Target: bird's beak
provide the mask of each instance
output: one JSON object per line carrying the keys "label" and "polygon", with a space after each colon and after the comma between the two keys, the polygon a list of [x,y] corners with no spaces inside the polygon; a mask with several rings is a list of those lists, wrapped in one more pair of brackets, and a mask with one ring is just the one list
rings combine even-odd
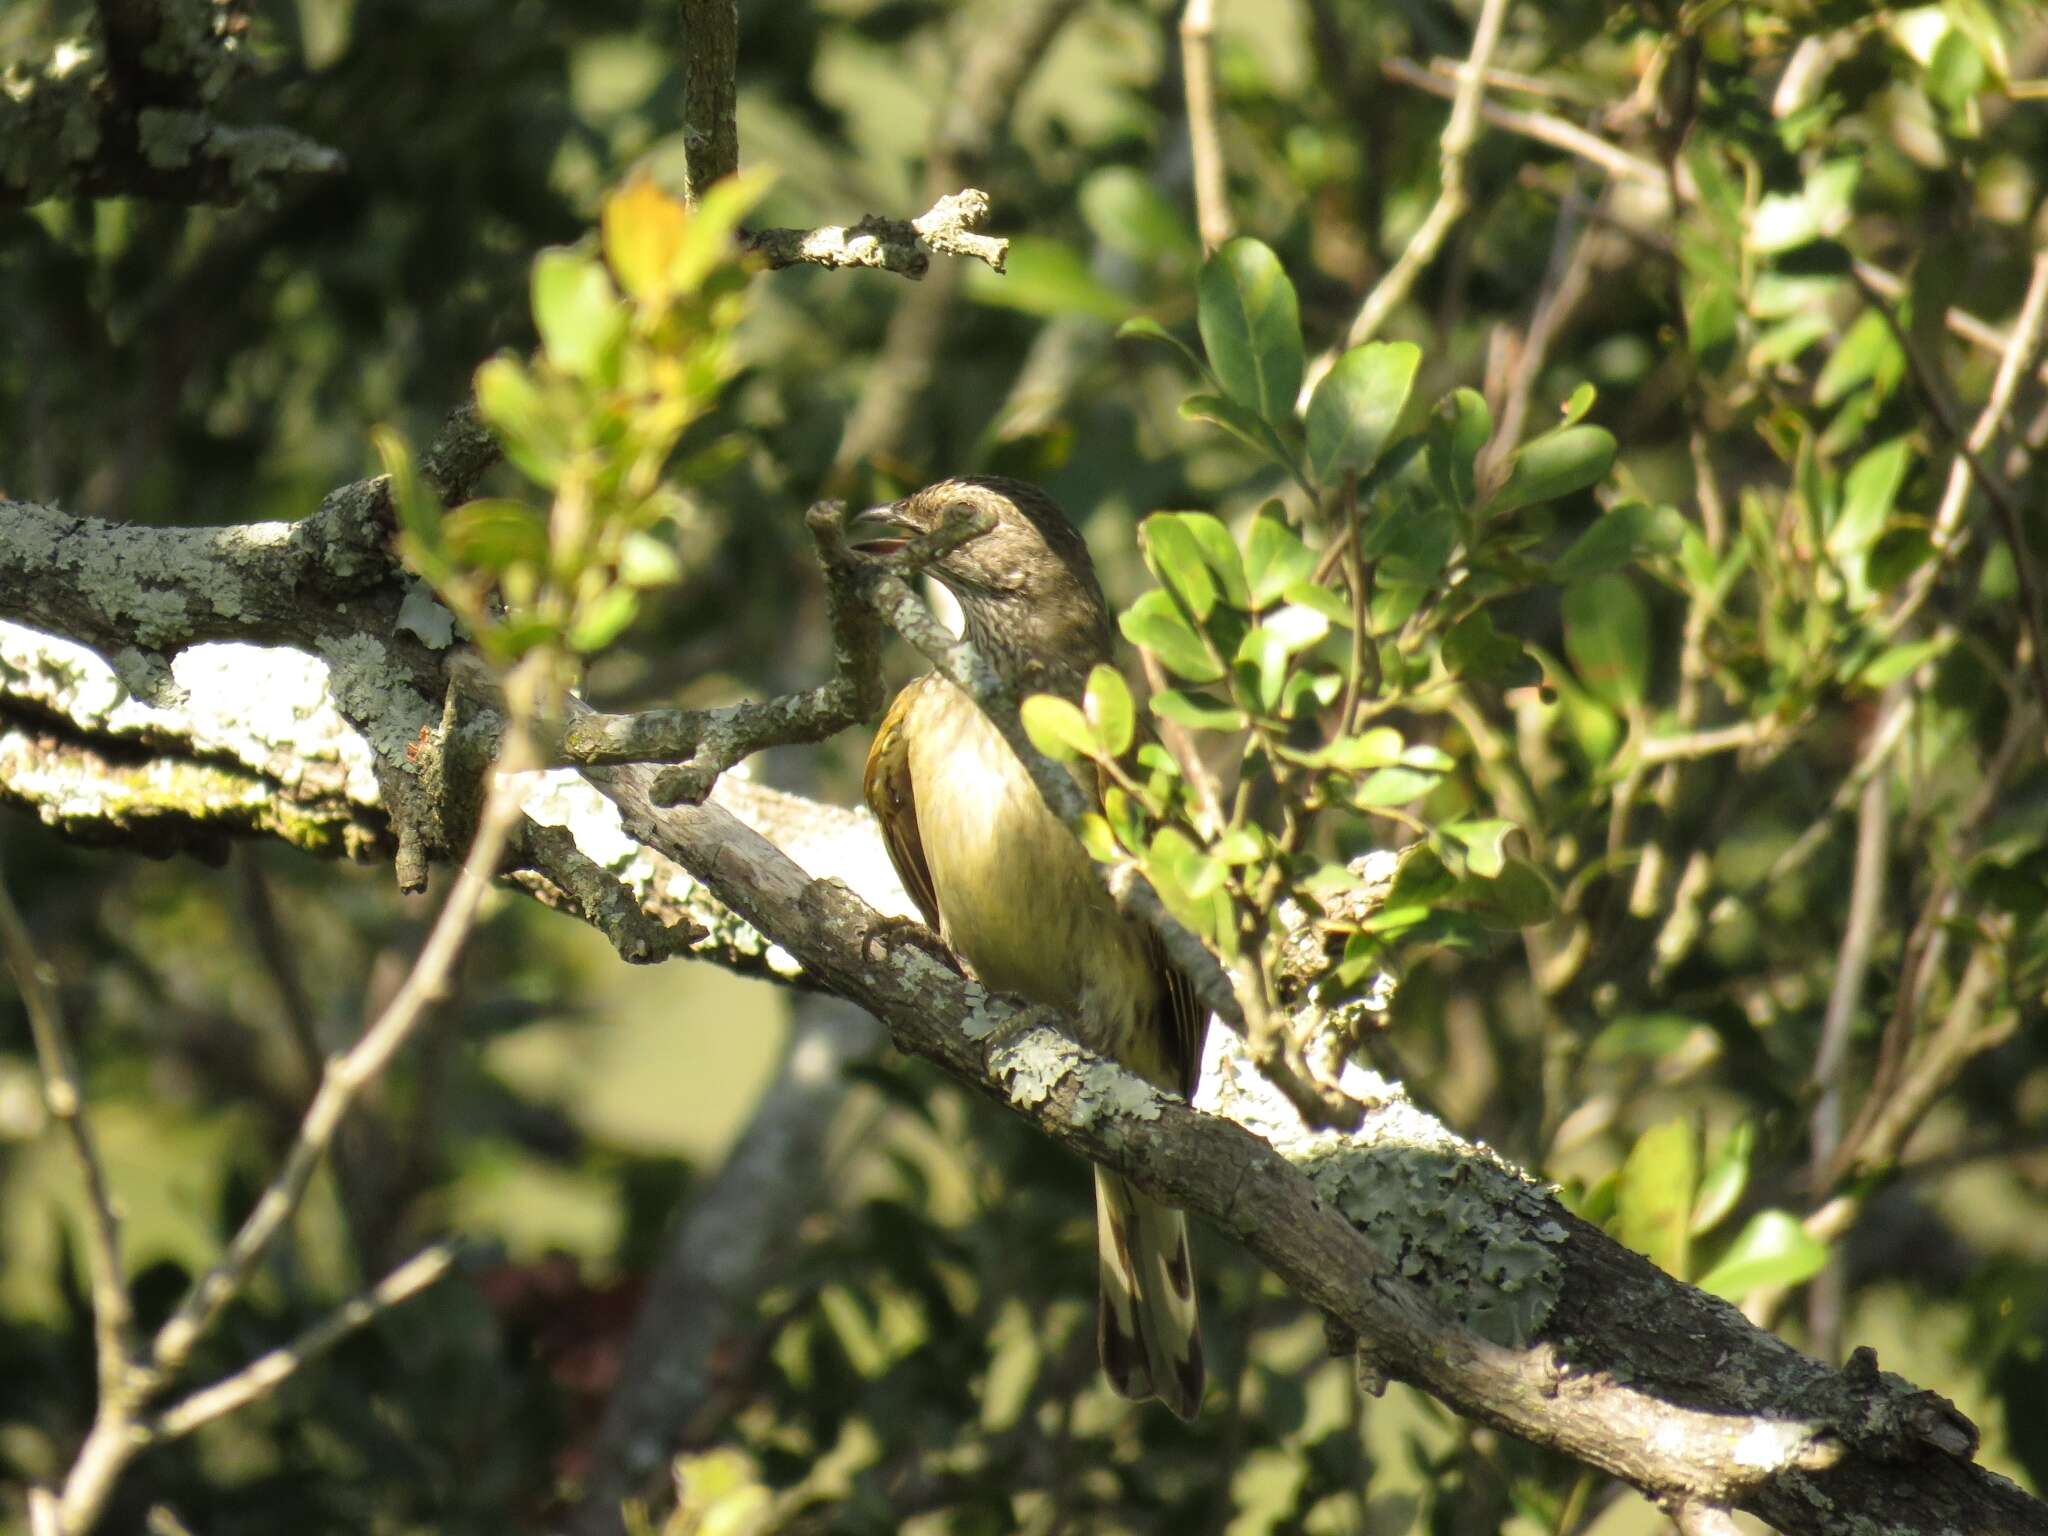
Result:
{"label": "bird's beak", "polygon": [[867,509],[854,516],[848,524],[850,546],[863,554],[882,555],[892,554],[902,549],[916,531],[903,517],[896,503]]}

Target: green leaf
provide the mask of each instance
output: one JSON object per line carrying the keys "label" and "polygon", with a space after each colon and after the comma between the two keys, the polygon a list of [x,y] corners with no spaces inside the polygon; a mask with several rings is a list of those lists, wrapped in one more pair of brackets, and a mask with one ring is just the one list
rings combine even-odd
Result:
{"label": "green leaf", "polygon": [[1241,237],[1227,242],[1204,265],[1198,284],[1198,326],[1212,367],[1227,396],[1272,424],[1292,420],[1305,365],[1295,290],[1273,252],[1257,240]]}
{"label": "green leaf", "polygon": [[1615,1237],[1628,1247],[1644,1255],[1679,1280],[1687,1278],[1689,1267],[1689,1226],[1697,1179],[1697,1139],[1690,1121],[1675,1118],[1645,1131],[1632,1148],[1620,1172],[1615,1213]]}
{"label": "green leaf", "polygon": [[1317,387],[1306,412],[1307,447],[1310,472],[1316,483],[1328,489],[1345,473],[1367,474],[1377,463],[1407,404],[1421,357],[1420,348],[1409,342],[1374,342],[1344,352]]}
{"label": "green leaf", "polygon": [[1465,846],[1467,867],[1472,873],[1489,880],[1499,877],[1506,864],[1505,840],[1517,830],[1515,823],[1502,819],[1487,819],[1452,823],[1441,828],[1442,832]]}
{"label": "green leaf", "polygon": [[1072,246],[1042,235],[1012,237],[1003,274],[976,262],[964,276],[966,294],[977,302],[1052,318],[1080,317],[1112,322],[1125,321],[1134,306],[1130,298],[1105,284],[1092,270],[1086,257]]}
{"label": "green leaf", "polygon": [[1211,846],[1210,853],[1215,859],[1227,866],[1243,865],[1262,858],[1266,851],[1265,839],[1256,827],[1239,827],[1227,831]]}
{"label": "green leaf", "polygon": [[1865,552],[1883,531],[1910,466],[1910,444],[1904,436],[1888,441],[1861,457],[1844,478],[1841,510],[1826,538],[1830,552],[1842,559]]}
{"label": "green leaf", "polygon": [[1700,1183],[1690,1222],[1690,1233],[1696,1236],[1711,1230],[1733,1210],[1747,1185],[1755,1140],[1755,1123],[1746,1119],[1737,1124],[1709,1159]]}
{"label": "green leaf", "polygon": [[1243,711],[1234,707],[1213,704],[1198,696],[1175,690],[1163,690],[1151,697],[1150,706],[1155,715],[1190,729],[1229,732],[1243,730],[1250,721]]}
{"label": "green leaf", "polygon": [[1343,594],[1329,587],[1319,586],[1309,579],[1287,583],[1282,595],[1289,604],[1312,609],[1322,614],[1330,623],[1347,628],[1353,627],[1354,619],[1349,602]]}
{"label": "green leaf", "polygon": [[1095,738],[1111,758],[1122,756],[1132,744],[1135,728],[1135,707],[1127,684],[1116,668],[1106,663],[1099,663],[1092,669],[1087,682],[1084,698],[1084,714]]}
{"label": "green leaf", "polygon": [[1213,683],[1224,677],[1224,670],[1166,593],[1155,589],[1141,595],[1120,617],[1119,628],[1129,642],[1153,653],[1168,670],[1181,678],[1199,684]]}
{"label": "green leaf", "polygon": [[618,565],[620,577],[636,588],[645,589],[672,584],[680,578],[680,566],[673,547],[649,534],[637,531],[627,536],[621,546]]}
{"label": "green leaf", "polygon": [[1018,706],[1018,716],[1034,748],[1055,762],[1072,762],[1077,758],[1101,758],[1103,745],[1074,700],[1054,694],[1033,694]]}
{"label": "green leaf", "polygon": [[1508,857],[1498,875],[1489,879],[1476,877],[1464,883],[1463,894],[1475,920],[1487,927],[1506,932],[1544,924],[1557,915],[1557,897],[1542,872],[1526,860]]}
{"label": "green leaf", "polygon": [[1140,524],[1141,544],[1147,562],[1155,574],[1181,601],[1197,621],[1207,620],[1219,595],[1204,550],[1191,531],[1170,514],[1155,514]]}
{"label": "green leaf", "polygon": [[371,429],[372,442],[390,482],[390,495],[400,529],[428,551],[439,551],[442,534],[442,507],[420,480],[409,442],[401,432],[388,426],[378,426]]}
{"label": "green leaf", "polygon": [[1377,770],[1365,778],[1350,795],[1352,802],[1360,808],[1385,808],[1405,805],[1430,792],[1440,781],[1441,776],[1404,766],[1392,766]]}
{"label": "green leaf", "polygon": [[1597,390],[1591,382],[1582,382],[1573,391],[1561,409],[1560,427],[1567,427],[1577,424],[1590,410],[1597,399]]}
{"label": "green leaf", "polygon": [[1513,456],[1508,477],[1489,504],[1489,511],[1500,515],[1529,505],[1550,501],[1594,484],[1606,474],[1615,457],[1616,441],[1604,428],[1582,424],[1555,429],[1524,444]]}
{"label": "green leaf", "polygon": [[591,653],[601,650],[626,629],[637,615],[640,596],[631,588],[622,584],[607,588],[593,601],[582,604],[567,636],[568,643],[576,652]]}
{"label": "green leaf", "polygon": [[1090,857],[1100,863],[1116,863],[1121,855],[1117,840],[1109,822],[1104,816],[1092,812],[1083,814],[1077,826],[1077,836]]}
{"label": "green leaf", "polygon": [[1083,217],[1098,243],[1140,262],[1193,255],[1199,245],[1179,206],[1161,190],[1153,177],[1130,165],[1107,165],[1089,175],[1079,189],[1078,202]]}
{"label": "green leaf", "polygon": [[571,449],[568,427],[556,414],[522,362],[505,353],[483,362],[475,373],[474,385],[480,413],[493,429],[511,462],[526,476],[544,487],[555,486]]}
{"label": "green leaf", "polygon": [[1207,366],[1191,347],[1173,335],[1156,319],[1147,315],[1136,315],[1119,325],[1115,334],[1120,339],[1139,338],[1155,340],[1169,345],[1182,355],[1198,375],[1208,376]]}
{"label": "green leaf", "polygon": [[1020,706],[1020,720],[1029,739],[1038,750],[1056,761],[1071,762],[1079,758],[1097,759],[1104,755],[1103,749],[1082,710],[1068,699],[1049,694],[1034,694],[1023,700]]}
{"label": "green leaf", "polygon": [[532,303],[534,318],[549,361],[564,373],[586,380],[606,372],[625,333],[628,316],[603,265],[591,255],[572,249],[554,248],[542,251],[535,260],[532,275]]}
{"label": "green leaf", "polygon": [[1258,452],[1285,466],[1289,461],[1288,455],[1273,428],[1253,412],[1227,397],[1199,392],[1184,399],[1179,407],[1181,415],[1188,419],[1208,421],[1222,428]]}
{"label": "green leaf", "polygon": [[1307,756],[1306,760],[1313,766],[1324,767],[1343,772],[1364,772],[1395,765],[1400,762],[1405,743],[1398,730],[1383,726],[1369,729],[1356,735],[1340,736],[1325,747]]}
{"label": "green leaf", "polygon": [[1806,1233],[1796,1218],[1781,1209],[1760,1211],[1748,1222],[1723,1257],[1697,1282],[1700,1288],[1736,1304],[1762,1287],[1790,1287],[1806,1281],[1827,1264],[1828,1247]]}
{"label": "green leaf", "polygon": [[1487,610],[1481,607],[1468,614],[1454,626],[1441,642],[1440,657],[1449,675],[1512,685],[1522,681],[1533,681],[1536,670],[1519,640],[1498,633]]}
{"label": "green leaf", "polygon": [[1158,515],[1172,517],[1186,530],[1201,552],[1203,559],[1216,579],[1224,601],[1241,611],[1251,607],[1243,559],[1235,541],[1221,520],[1207,513],[1184,512]]}
{"label": "green leaf", "polygon": [[1317,558],[1284,521],[1277,502],[1270,502],[1253,521],[1247,541],[1245,568],[1251,607],[1263,610],[1281,598],[1288,585],[1312,577]]}
{"label": "green leaf", "polygon": [[1576,674],[1589,692],[1611,707],[1622,712],[1642,701],[1646,688],[1651,653],[1649,612],[1630,580],[1618,572],[1607,572],[1567,586],[1562,601],[1565,648]]}
{"label": "green leaf", "polygon": [[520,562],[544,567],[549,557],[547,518],[537,509],[512,499],[482,498],[471,501],[449,512],[442,528],[450,552],[457,561],[474,569],[501,572]]}
{"label": "green leaf", "polygon": [[1941,635],[1931,638],[1895,646],[1883,651],[1855,674],[1852,680],[1856,686],[1872,689],[1881,689],[1917,670],[1921,665],[1948,650],[1952,640]]}
{"label": "green leaf", "polygon": [[1632,501],[1620,503],[1597,519],[1551,567],[1552,579],[1562,584],[1624,566],[1645,555],[1674,553],[1682,541],[1686,525],[1682,515],[1673,508]]}
{"label": "green leaf", "polygon": [[1814,384],[1814,402],[1823,407],[1830,407],[1867,382],[1875,382],[1880,395],[1888,394],[1904,374],[1906,359],[1885,313],[1875,308],[1867,308],[1856,318],[1819,373]]}
{"label": "green leaf", "polygon": [[1462,386],[1442,399],[1435,408],[1429,434],[1429,471],[1438,495],[1449,505],[1460,510],[1471,507],[1476,493],[1474,474],[1475,459],[1492,435],[1493,425],[1485,399],[1476,391]]}

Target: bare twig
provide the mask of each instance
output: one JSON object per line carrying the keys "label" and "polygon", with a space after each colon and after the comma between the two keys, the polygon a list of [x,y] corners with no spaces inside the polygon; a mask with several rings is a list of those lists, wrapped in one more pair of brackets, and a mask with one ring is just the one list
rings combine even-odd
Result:
{"label": "bare twig", "polygon": [[1961,448],[1956,454],[1929,534],[1935,555],[1916,571],[1887,621],[1887,632],[1897,632],[1926,601],[1956,544],[1972,478],[1970,456],[1987,453],[2002,426],[2019,380],[2027,374],[2042,342],[2044,316],[2048,318],[2048,250],[2034,258],[2029,285],[2018,316],[2004,346],[1989,395]]}
{"label": "bare twig", "polygon": [[[1897,340],[1933,417],[1986,497],[2010,549],[2021,599],[2021,617],[2030,642],[2031,662],[2040,697],[2048,699],[2048,612],[2025,532],[2025,516],[2013,491],[1973,444],[1974,429],[1966,434],[1957,420],[1947,384],[1937,365],[1888,302],[1858,274],[1858,281],[1868,302],[1881,314]],[[2033,343],[2017,341],[2013,344],[2028,349]],[[2038,309],[2033,321],[2039,325]]]}
{"label": "bare twig", "polygon": [[1508,0],[1483,0],[1465,73],[1455,88],[1452,110],[1440,143],[1441,184],[1438,199],[1399,257],[1366,298],[1346,335],[1346,347],[1355,347],[1373,338],[1395,308],[1404,302],[1424,267],[1434,258],[1452,227],[1471,205],[1466,179],[1466,159],[1478,132],[1487,70],[1497,44]]}
{"label": "bare twig", "polygon": [[1645,739],[1633,749],[1635,764],[1644,768],[1679,761],[1691,760],[1748,748],[1767,740],[1783,728],[1783,723],[1772,718],[1734,722],[1728,725],[1676,736]]}
{"label": "bare twig", "polygon": [[[1613,177],[1669,191],[1671,179],[1657,162],[1634,154],[1589,131],[1554,115],[1511,109],[1488,100],[1481,103],[1479,114],[1487,125],[1552,147],[1596,165]],[[1944,313],[1944,323],[1953,334],[1984,350],[2004,354],[2013,338],[1966,311],[1951,306]],[[1412,60],[1394,57],[1380,66],[1385,77],[1441,97],[1455,98],[1465,83],[1440,78]],[[1907,290],[1903,279],[1860,258],[1852,263],[1853,276],[1862,284],[1889,299],[1898,300]],[[1696,199],[1697,191],[1681,162],[1676,179],[1679,196],[1688,203]],[[1629,230],[1636,238],[1660,244],[1664,238],[1662,231]],[[2048,382],[2048,363],[2037,366],[2035,375]]]}
{"label": "bare twig", "polygon": [[28,1018],[40,1068],[44,1098],[52,1119],[62,1126],[78,1168],[86,1200],[86,1246],[94,1320],[97,1375],[102,1396],[118,1385],[135,1360],[134,1315],[123,1266],[119,1216],[87,1116],[74,1052],[53,983],[33,945],[26,926],[5,887],[0,882],[0,942]]}
{"label": "bare twig", "polygon": [[1228,201],[1213,64],[1213,32],[1214,0],[1188,0],[1179,23],[1186,108],[1198,226],[1205,252],[1211,252],[1231,238],[1234,228]]}
{"label": "bare twig", "polygon": [[434,1284],[454,1262],[455,1250],[451,1245],[437,1243],[402,1264],[373,1287],[339,1306],[288,1344],[264,1354],[214,1385],[195,1391],[155,1416],[144,1431],[153,1442],[175,1439],[270,1393],[292,1374],[371,1321]]}
{"label": "bare twig", "polygon": [[[1842,1124],[1842,1075],[1847,1059],[1849,1034],[1861,1002],[1882,911],[1890,838],[1889,775],[1880,770],[1868,776],[1859,802],[1856,847],[1845,926],[1822,1026],[1813,1074],[1819,1093],[1812,1113],[1810,1164],[1816,1196],[1837,1152]],[[1809,1320],[1818,1353],[1826,1360],[1838,1358],[1842,1294],[1841,1262],[1837,1255],[1816,1279],[1809,1291]]]}
{"label": "bare twig", "polygon": [[908,221],[870,214],[852,226],[825,226],[809,230],[777,228],[748,232],[743,239],[747,248],[763,256],[774,269],[804,263],[836,268],[863,267],[894,272],[915,280],[923,277],[929,269],[931,252],[981,260],[999,273],[1005,269],[1009,240],[975,233],[990,215],[989,195],[972,187],[939,198],[926,213]]}
{"label": "bare twig", "polygon": [[[562,727],[547,753],[552,761],[583,766],[643,762],[671,763],[654,785],[659,804],[701,803],[723,772],[754,753],[773,746],[821,741],[850,726],[872,718],[883,700],[878,660],[879,633],[874,616],[858,596],[852,555],[815,506],[808,521],[827,575],[828,618],[835,651],[835,674],[823,683],[797,693],[710,709],[657,709],[622,715],[579,712]],[[939,542],[920,546],[921,558],[935,558],[952,545]]]}
{"label": "bare twig", "polygon": [[[388,1067],[440,993],[474,925],[483,894],[493,881],[520,808],[523,773],[539,761],[526,725],[532,713],[530,677],[515,673],[513,724],[505,732],[496,779],[483,803],[470,853],[413,967],[390,1002],[350,1051],[330,1059],[291,1149],[219,1261],[191,1287],[144,1352],[123,1351],[120,1369],[106,1373],[92,1426],[45,1518],[61,1536],[80,1536],[96,1523],[126,1466],[157,1437],[160,1423],[146,1417],[146,1405],[172,1381],[230,1301],[243,1292],[255,1268],[298,1208],[314,1174],[358,1095]],[[422,1256],[282,1352],[275,1353],[170,1410],[178,1434],[266,1391],[303,1357],[332,1342],[379,1310],[414,1292],[446,1266]]]}

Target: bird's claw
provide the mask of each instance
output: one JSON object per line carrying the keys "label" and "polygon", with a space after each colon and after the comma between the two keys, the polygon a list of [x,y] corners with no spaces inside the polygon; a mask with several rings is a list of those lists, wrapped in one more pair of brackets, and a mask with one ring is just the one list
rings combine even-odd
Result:
{"label": "bird's claw", "polygon": [[864,933],[862,939],[862,958],[864,963],[872,963],[874,947],[887,949],[898,944],[908,944],[918,949],[956,974],[964,976],[964,971],[958,958],[944,940],[918,919],[906,916],[882,917]]}

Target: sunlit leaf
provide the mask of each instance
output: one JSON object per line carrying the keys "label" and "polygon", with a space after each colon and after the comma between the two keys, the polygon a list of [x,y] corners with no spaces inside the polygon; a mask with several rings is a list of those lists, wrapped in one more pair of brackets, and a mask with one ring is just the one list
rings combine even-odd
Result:
{"label": "sunlit leaf", "polygon": [[1119,757],[1130,748],[1134,735],[1135,709],[1129,689],[1121,673],[1108,663],[1099,663],[1092,670],[1087,681],[1084,699],[1084,714],[1095,739],[1110,757]]}
{"label": "sunlit leaf", "polygon": [[1148,565],[1198,621],[1207,620],[1219,593],[1205,551],[1190,529],[1171,514],[1154,514],[1141,524],[1141,542]]}
{"label": "sunlit leaf", "polygon": [[1215,682],[1224,675],[1224,669],[1165,592],[1156,590],[1144,593],[1120,616],[1120,629],[1129,642],[1152,652],[1169,671],[1188,681],[1200,684]]}
{"label": "sunlit leaf", "polygon": [[1365,474],[1375,466],[1407,403],[1421,358],[1420,348],[1409,342],[1372,342],[1345,352],[1319,383],[1306,411],[1307,454],[1311,476],[1322,486],[1332,486],[1345,473]]}
{"label": "sunlit leaf", "polygon": [[1621,1168],[1613,1229],[1619,1241],[1650,1259],[1679,1280],[1688,1278],[1690,1221],[1697,1180],[1697,1136],[1690,1121],[1673,1118],[1642,1133]]}
{"label": "sunlit leaf", "polygon": [[1646,690],[1651,653],[1648,609],[1627,576],[1611,571],[1573,584],[1565,589],[1563,603],[1565,648],[1580,681],[1595,697],[1622,712],[1642,701]]}
{"label": "sunlit leaf", "polygon": [[610,278],[601,263],[585,252],[560,247],[542,251],[533,264],[532,299],[534,319],[549,361],[564,372],[579,378],[592,378],[603,372],[625,332],[627,316]]}
{"label": "sunlit leaf", "polygon": [[1245,565],[1250,600],[1253,608],[1264,609],[1280,599],[1289,584],[1312,576],[1317,558],[1286,523],[1277,503],[1271,503],[1254,519],[1248,534]]}
{"label": "sunlit leaf", "polygon": [[1697,1282],[1700,1288],[1729,1301],[1738,1303],[1760,1287],[1793,1287],[1811,1278],[1827,1263],[1828,1247],[1806,1233],[1798,1220],[1783,1210],[1772,1209],[1756,1213],[1720,1260]]}
{"label": "sunlit leaf", "polygon": [[1228,398],[1271,423],[1291,420],[1305,367],[1296,293],[1273,251],[1255,239],[1239,237],[1226,243],[1204,264],[1198,286],[1198,325],[1210,363]]}
{"label": "sunlit leaf", "polygon": [[1597,483],[1612,464],[1616,450],[1615,438],[1602,427],[1580,424],[1551,431],[1522,446],[1513,456],[1507,478],[1489,504],[1489,511],[1499,515],[1529,505],[1550,501]]}
{"label": "sunlit leaf", "polygon": [[1228,732],[1244,729],[1249,723],[1246,714],[1236,707],[1211,704],[1196,696],[1178,690],[1164,690],[1152,696],[1149,707],[1159,717],[1192,729]]}
{"label": "sunlit leaf", "polygon": [[1709,1160],[1701,1177],[1690,1223],[1690,1232],[1694,1235],[1703,1234],[1716,1226],[1733,1210],[1747,1186],[1755,1140],[1755,1122],[1746,1119],[1739,1122],[1717,1148]]}
{"label": "sunlit leaf", "polygon": [[1078,758],[1097,758],[1104,755],[1103,747],[1082,710],[1069,700],[1052,694],[1034,694],[1023,700],[1019,710],[1021,723],[1032,744],[1041,752],[1057,761],[1070,762]]}

